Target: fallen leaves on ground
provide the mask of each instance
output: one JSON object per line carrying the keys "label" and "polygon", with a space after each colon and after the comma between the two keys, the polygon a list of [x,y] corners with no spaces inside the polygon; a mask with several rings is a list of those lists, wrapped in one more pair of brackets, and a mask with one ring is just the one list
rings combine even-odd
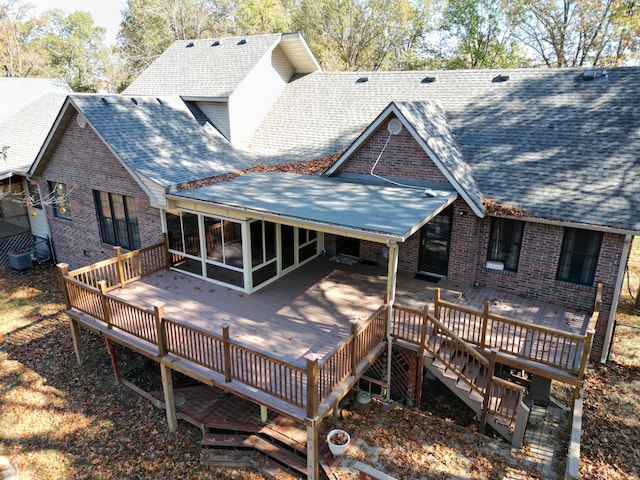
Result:
{"label": "fallen leaves on ground", "polygon": [[[93,333],[81,332],[87,361],[80,367],[76,362],[55,268],[39,268],[19,277],[5,270],[0,272],[0,333],[5,337],[0,343],[0,454],[8,457],[19,470],[21,479],[136,479],[159,478],[186,479],[262,479],[258,473],[240,469],[215,469],[200,464],[200,430],[181,421],[177,433],[168,432],[164,413],[122,385],[115,385],[104,341]],[[490,448],[488,439],[475,431],[474,423],[462,426],[447,418],[419,410],[378,406],[385,410],[373,416],[355,409],[343,419],[342,427],[387,452],[378,459],[389,473],[399,478],[448,478],[464,471],[469,478],[535,478],[535,474],[523,461],[524,451],[514,451],[505,444]],[[640,424],[640,372],[637,367],[613,364],[593,370],[587,378],[581,473],[583,479],[637,479],[640,468]],[[120,364],[123,373],[140,366],[132,364],[137,355],[128,355]]]}

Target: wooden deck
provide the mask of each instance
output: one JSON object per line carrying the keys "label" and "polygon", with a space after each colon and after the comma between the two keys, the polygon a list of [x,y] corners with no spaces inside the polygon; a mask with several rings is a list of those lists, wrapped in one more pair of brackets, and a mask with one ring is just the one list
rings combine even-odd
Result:
{"label": "wooden deck", "polygon": [[[165,302],[165,316],[181,323],[220,335],[224,324],[228,322],[231,339],[252,349],[304,368],[305,362],[304,355],[312,351],[325,358],[351,334],[350,320],[366,321],[383,303],[386,287],[386,268],[361,264],[352,266],[333,262],[326,257],[319,257],[303,267],[250,295],[173,271],[162,271],[109,293],[121,299],[149,309],[156,302]],[[444,300],[455,301],[461,294],[455,284],[441,281],[437,285],[414,278],[408,274],[400,274],[398,281],[397,302],[421,310],[426,303],[433,304],[434,288],[439,285]]]}
{"label": "wooden deck", "polygon": [[491,313],[515,319],[535,325],[562,330],[574,334],[585,335],[591,316],[591,312],[580,311],[548,302],[490,288],[469,288],[464,291],[457,303],[466,307],[482,311],[485,301],[489,301]]}

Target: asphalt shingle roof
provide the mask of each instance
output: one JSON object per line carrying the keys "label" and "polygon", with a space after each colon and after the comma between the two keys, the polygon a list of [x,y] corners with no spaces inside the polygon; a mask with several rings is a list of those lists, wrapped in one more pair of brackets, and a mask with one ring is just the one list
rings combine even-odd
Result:
{"label": "asphalt shingle roof", "polygon": [[[256,64],[268,52],[276,46],[281,38],[280,34],[232,37],[219,39],[195,40],[177,40],[122,93],[128,95],[179,95],[185,97],[228,97]],[[217,41],[219,45],[211,46]]]}
{"label": "asphalt shingle roof", "polygon": [[[424,76],[435,76],[430,72],[370,72],[368,82],[357,82],[363,73],[316,72],[291,81],[253,137],[251,144],[259,160],[271,164],[321,157],[348,147],[389,103],[428,101],[436,102],[442,107],[458,146],[470,168],[483,195],[504,205],[516,206],[536,216],[640,231],[640,157],[640,67],[607,69],[608,80],[584,81],[581,69],[530,69],[503,71],[438,71],[436,82],[422,83]],[[496,81],[500,73],[510,75],[507,81]]]}
{"label": "asphalt shingle roof", "polygon": [[59,80],[42,78],[0,78],[0,148],[7,146],[6,152],[7,156],[6,160],[0,160],[0,178],[10,175],[14,171],[26,171],[35,159],[67,95],[72,89],[64,82]]}
{"label": "asphalt shingle roof", "polygon": [[[71,101],[97,131],[122,161],[130,167],[165,187],[190,182],[247,168],[253,165],[251,158],[244,152],[231,146],[221,134],[205,120],[197,107],[189,106],[177,96],[157,97],[135,97],[91,95],[76,94],[71,96]],[[102,98],[109,98],[108,104]]]}

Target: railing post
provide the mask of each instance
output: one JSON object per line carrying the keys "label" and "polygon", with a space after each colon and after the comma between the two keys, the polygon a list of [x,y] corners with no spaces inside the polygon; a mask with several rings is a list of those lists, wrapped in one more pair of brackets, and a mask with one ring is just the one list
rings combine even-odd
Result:
{"label": "railing post", "polygon": [[480,347],[483,351],[486,347],[486,335],[487,331],[490,312],[490,303],[487,299],[484,303],[483,308],[482,323],[481,330]]}
{"label": "railing post", "polygon": [[351,344],[352,342],[351,351],[351,375],[355,377],[358,363],[358,358],[359,345],[357,345],[358,321],[359,320],[354,318],[350,320],[351,330]]}
{"label": "railing post", "polygon": [[439,288],[435,288],[434,293],[434,316],[440,321],[441,321],[440,314],[440,304],[439,306],[440,300],[440,290]]}
{"label": "railing post", "polygon": [[224,323],[222,329],[223,327],[223,340],[224,358],[224,362],[225,382],[227,383],[231,382],[231,357],[229,337],[229,329],[230,325],[228,323]]}
{"label": "railing post", "polygon": [[420,334],[419,348],[417,362],[417,367],[416,390],[414,404],[419,406],[421,401],[421,396],[423,385],[423,370],[424,354],[426,346],[428,312],[429,308],[426,304],[423,309],[423,313]]}
{"label": "railing post", "polygon": [[581,361],[578,374],[578,380],[583,381],[584,377],[591,351],[595,330],[591,329],[586,331],[586,337],[583,349]]}
{"label": "railing post", "polygon": [[120,286],[123,290],[125,286],[125,284],[124,271],[121,258],[121,247],[119,246],[114,246],[115,255],[116,255],[117,264],[119,279]]}
{"label": "railing post", "polygon": [[66,284],[66,278],[69,272],[69,265],[65,263],[58,263],[57,266],[60,278],[61,288],[65,304],[67,310],[71,309],[71,304]]}
{"label": "railing post", "polygon": [[318,386],[319,374],[318,360],[320,356],[316,353],[311,353],[305,355],[306,362],[307,384],[307,417],[314,419],[317,418],[319,401],[319,390]]}
{"label": "railing post", "polygon": [[113,318],[111,308],[108,300],[107,293],[107,284],[106,280],[100,280],[97,284],[100,291],[101,300],[106,324],[108,329],[112,329]]}
{"label": "railing post", "polygon": [[481,431],[484,435],[486,425],[491,395],[493,389],[494,377],[496,361],[498,350],[497,348],[492,348],[490,352],[489,363],[487,374],[487,380],[485,388],[482,410],[481,425]]}
{"label": "railing post", "polygon": [[157,341],[159,356],[163,357],[167,355],[167,350],[165,334],[164,311],[165,304],[163,302],[153,303],[154,312],[156,323]]}
{"label": "railing post", "polygon": [[169,270],[171,266],[168,242],[168,237],[167,233],[162,232],[163,246],[163,251],[165,263],[165,267],[168,271]]}

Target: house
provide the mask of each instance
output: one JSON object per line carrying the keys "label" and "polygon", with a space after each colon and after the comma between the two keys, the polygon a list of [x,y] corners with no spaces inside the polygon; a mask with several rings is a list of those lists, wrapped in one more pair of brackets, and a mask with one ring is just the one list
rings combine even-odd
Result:
{"label": "house", "polygon": [[[197,279],[217,285],[250,299],[312,265],[318,257],[335,255],[386,268],[386,319],[394,326],[397,277],[403,272],[474,288],[491,288],[589,313],[598,305],[591,355],[596,360],[606,361],[619,294],[632,239],[640,230],[637,187],[640,176],[638,149],[640,68],[409,72],[322,72],[299,33],[209,40],[177,41],[121,95],[69,95],[29,173],[44,190],[61,196],[47,211],[58,259],[77,271],[62,270],[73,321],[97,330],[113,341],[126,341],[114,331],[111,307],[95,311],[95,302],[115,302],[108,292],[163,266]],[[346,377],[334,372],[336,380],[318,403],[310,401],[317,386],[317,355],[307,356],[306,397],[280,405],[286,394],[242,380],[269,395],[268,406],[308,420],[308,445],[317,450],[317,419],[327,414],[346,390],[334,389]],[[160,340],[163,330],[158,335],[137,333],[154,347],[135,347],[160,360],[165,380],[172,368],[179,368]],[[113,273],[112,245],[154,256],[145,273],[123,274],[124,269],[147,269],[118,254],[119,274]],[[390,349],[393,332],[389,328],[366,348],[372,358],[353,357],[350,371],[362,373],[360,366],[380,354],[385,338]],[[567,351],[588,353],[584,323]],[[229,384],[232,372],[195,373],[196,377]],[[166,399],[171,404],[171,381],[164,382]],[[377,325],[381,314],[372,314],[367,325]],[[249,396],[241,381],[234,394]],[[310,479],[317,455],[309,455]],[[156,304],[155,317],[162,323],[162,308]],[[164,233],[165,258],[159,253]],[[229,325],[222,342],[228,346]],[[75,330],[76,352],[81,359]]]}
{"label": "house", "polygon": [[33,162],[66,96],[71,90],[66,83],[54,79],[38,78],[0,78],[0,268],[7,266],[8,254],[17,250],[37,248],[45,255],[49,254],[46,240],[50,238],[47,215],[38,213],[43,212],[43,198],[36,182],[29,182],[25,174]]}

